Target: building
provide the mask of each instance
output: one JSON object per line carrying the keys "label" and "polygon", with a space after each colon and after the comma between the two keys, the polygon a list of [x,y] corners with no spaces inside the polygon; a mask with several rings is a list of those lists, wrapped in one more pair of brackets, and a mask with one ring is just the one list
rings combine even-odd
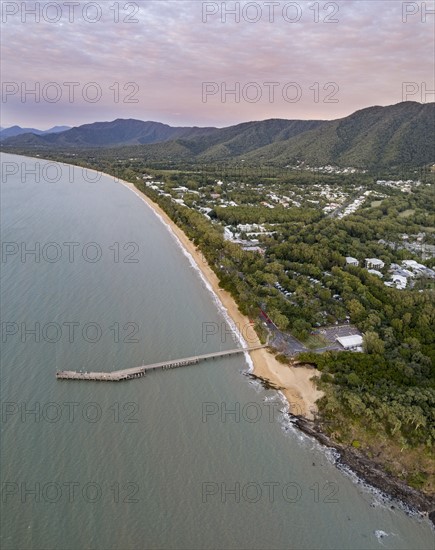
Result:
{"label": "building", "polygon": [[260,227],[256,224],[238,224],[237,226],[237,230],[241,232],[246,232],[244,233],[252,232],[259,228]]}
{"label": "building", "polygon": [[346,264],[348,265],[357,266],[359,265],[359,261],[355,258],[351,257],[346,257]]}
{"label": "building", "polygon": [[397,268],[393,270],[393,274],[396,275],[400,275],[406,278],[415,278],[415,274],[410,271],[406,269],[401,268]]}
{"label": "building", "polygon": [[234,240],[234,235],[231,230],[227,227],[225,227],[224,230],[224,239],[227,240],[231,241]]}
{"label": "building", "polygon": [[397,289],[405,289],[407,285],[407,278],[403,276],[395,274],[393,274],[392,279],[392,281],[394,285]]}
{"label": "building", "polygon": [[413,260],[403,260],[401,264],[409,269],[416,271],[421,271],[419,272],[426,270],[426,266],[417,262]]}
{"label": "building", "polygon": [[374,269],[368,269],[368,272],[379,277],[379,278],[383,278],[383,274],[380,272]]}
{"label": "building", "polygon": [[243,250],[252,252],[256,252],[262,255],[266,254],[265,253],[265,250],[262,248],[258,246],[252,245],[245,245],[241,247]]}
{"label": "building", "polygon": [[365,267],[368,268],[380,269],[384,268],[385,264],[382,260],[375,258],[366,258],[365,261]]}
{"label": "building", "polygon": [[352,335],[350,336],[339,337],[335,340],[346,350],[351,350],[360,351],[362,348],[363,339],[361,335]]}
{"label": "building", "polygon": [[401,264],[409,269],[402,268],[401,271],[404,272],[409,273],[411,277],[418,277],[422,276],[430,278],[435,278],[435,270],[429,268],[424,265],[417,262],[413,260],[404,260]]}

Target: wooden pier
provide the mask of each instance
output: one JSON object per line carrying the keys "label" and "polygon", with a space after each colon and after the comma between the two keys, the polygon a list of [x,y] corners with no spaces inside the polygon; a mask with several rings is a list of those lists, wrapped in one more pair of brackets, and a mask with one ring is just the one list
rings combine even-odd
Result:
{"label": "wooden pier", "polygon": [[79,380],[104,381],[120,381],[143,377],[149,371],[160,369],[164,370],[182,367],[195,364],[207,360],[249,352],[266,347],[264,344],[247,348],[239,348],[179,359],[172,360],[158,363],[110,372],[90,372],[68,371],[60,371],[56,372],[56,378],[60,379]]}

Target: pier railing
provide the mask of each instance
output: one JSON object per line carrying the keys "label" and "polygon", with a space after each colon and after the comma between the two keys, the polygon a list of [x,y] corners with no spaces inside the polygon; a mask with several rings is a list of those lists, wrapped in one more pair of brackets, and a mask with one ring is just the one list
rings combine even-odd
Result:
{"label": "pier railing", "polygon": [[70,371],[57,371],[55,376],[59,379],[80,380],[103,381],[120,381],[143,377],[148,372],[157,369],[162,369],[164,370],[183,367],[199,363],[203,361],[254,351],[266,347],[265,344],[246,348],[239,348],[190,357],[171,360],[163,362],[140,366],[132,368],[108,372],[92,372]]}

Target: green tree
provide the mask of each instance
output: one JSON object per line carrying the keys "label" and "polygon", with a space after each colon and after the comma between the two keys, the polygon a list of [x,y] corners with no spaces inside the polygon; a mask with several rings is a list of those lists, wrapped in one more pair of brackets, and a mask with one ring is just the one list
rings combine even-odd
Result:
{"label": "green tree", "polygon": [[363,339],[363,350],[368,354],[375,354],[382,355],[384,352],[384,347],[385,349],[384,343],[376,332],[372,331],[369,331],[364,334]]}

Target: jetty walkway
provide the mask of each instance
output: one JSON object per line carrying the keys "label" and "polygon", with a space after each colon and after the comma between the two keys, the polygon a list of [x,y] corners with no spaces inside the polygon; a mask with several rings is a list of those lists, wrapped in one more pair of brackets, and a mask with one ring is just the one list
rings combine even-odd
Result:
{"label": "jetty walkway", "polygon": [[249,352],[266,347],[265,344],[246,348],[239,348],[190,357],[146,365],[110,372],[91,372],[69,371],[60,371],[56,372],[56,378],[60,379],[75,380],[108,381],[120,381],[143,377],[148,372],[157,369],[161,369],[165,370],[182,367],[199,363],[207,360]]}

